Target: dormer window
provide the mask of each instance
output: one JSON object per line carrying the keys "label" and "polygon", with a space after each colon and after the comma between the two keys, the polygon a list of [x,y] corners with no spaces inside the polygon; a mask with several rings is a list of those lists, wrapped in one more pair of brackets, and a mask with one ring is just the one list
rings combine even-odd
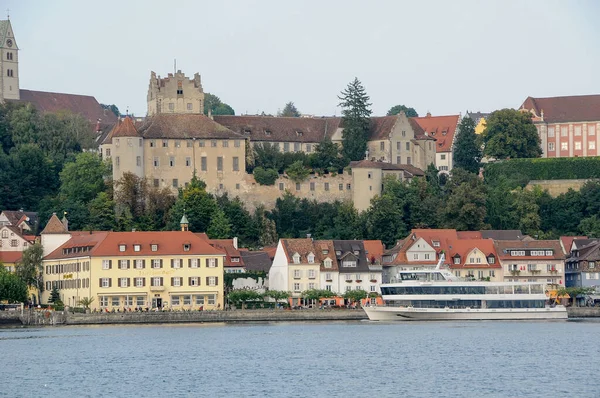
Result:
{"label": "dormer window", "polygon": [[546,250],[545,253],[546,256],[551,256],[553,255],[553,251],[551,250]]}
{"label": "dormer window", "polygon": [[141,245],[139,244],[134,244],[134,250],[135,252],[139,252],[141,249]]}
{"label": "dormer window", "polygon": [[151,246],[151,250],[152,252],[156,252],[158,249],[158,245],[156,244],[152,244]]}
{"label": "dormer window", "polygon": [[356,260],[345,260],[342,262],[342,266],[345,267],[356,267],[357,265],[357,264]]}
{"label": "dormer window", "polygon": [[251,129],[244,129],[244,134],[248,134],[247,135],[251,134]]}
{"label": "dormer window", "polygon": [[297,136],[303,136],[303,132],[301,131],[296,131]]}
{"label": "dormer window", "polygon": [[271,136],[272,132],[269,130],[265,130],[265,135],[267,136]]}
{"label": "dormer window", "polygon": [[329,252],[329,250],[325,249],[323,251],[322,249],[322,254],[327,255]]}
{"label": "dormer window", "polygon": [[313,253],[309,253],[307,257],[308,263],[310,264],[314,264],[315,257]]}
{"label": "dormer window", "polygon": [[495,257],[493,256],[489,256],[487,259],[488,263],[490,264],[494,264],[495,262]]}
{"label": "dormer window", "polygon": [[447,133],[447,131],[445,130],[444,131],[443,129],[442,134],[444,137]]}
{"label": "dormer window", "polygon": [[337,256],[341,256],[342,252],[340,250],[336,250],[336,254]]}
{"label": "dormer window", "polygon": [[456,256],[455,258],[454,256],[454,264],[459,264],[461,263],[461,259],[460,256]]}
{"label": "dormer window", "polygon": [[239,263],[240,262],[240,258],[238,257],[231,257],[231,262]]}
{"label": "dormer window", "polygon": [[126,250],[126,245],[124,244],[120,244],[119,247],[119,251],[121,252],[125,252]]}
{"label": "dormer window", "polygon": [[328,258],[324,260],[324,267],[327,268],[332,268],[332,260]]}
{"label": "dormer window", "polygon": [[432,241],[433,248],[434,247],[440,247],[440,241]]}
{"label": "dormer window", "polygon": [[185,243],[184,245],[183,243],[183,250],[186,252],[190,251],[191,245],[189,243]]}
{"label": "dormer window", "polygon": [[300,255],[297,253],[296,252],[293,256],[293,263],[296,264],[300,264]]}

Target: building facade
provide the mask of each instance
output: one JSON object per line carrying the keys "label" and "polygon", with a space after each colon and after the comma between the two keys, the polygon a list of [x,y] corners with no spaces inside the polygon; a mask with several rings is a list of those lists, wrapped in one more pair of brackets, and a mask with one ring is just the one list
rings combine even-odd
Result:
{"label": "building facade", "polygon": [[188,231],[152,232],[70,232],[71,238],[43,259],[45,290],[41,300],[46,303],[53,288],[57,288],[64,303],[69,306],[76,306],[82,298],[93,298],[91,309],[105,311],[133,309],[137,307],[160,309],[164,308],[193,310],[204,309],[222,309],[224,304],[223,285],[223,268],[225,253],[211,246],[203,239]]}
{"label": "building facade", "polygon": [[147,97],[147,116],[164,113],[171,114],[204,114],[204,94],[199,73],[195,73],[193,79],[187,78],[179,69],[175,74],[169,73],[167,77],[162,78],[153,71],[151,73],[149,87]]}
{"label": "building facade", "polygon": [[565,262],[565,283],[566,287],[573,287],[596,288],[600,286],[600,241],[593,239],[576,239],[572,241],[572,245]]}
{"label": "building facade", "polygon": [[542,152],[542,157],[577,157],[596,156],[600,155],[599,147],[600,143],[600,95],[584,95],[580,96],[573,96],[542,98],[528,97],[521,106],[519,110],[531,113],[533,122],[537,129],[540,137]]}
{"label": "building facade", "polygon": [[455,139],[458,127],[461,117],[460,115],[436,116],[432,116],[428,112],[425,117],[420,117],[412,118],[421,128],[424,134],[435,139],[435,165],[440,172],[449,173],[453,167],[453,152]]}

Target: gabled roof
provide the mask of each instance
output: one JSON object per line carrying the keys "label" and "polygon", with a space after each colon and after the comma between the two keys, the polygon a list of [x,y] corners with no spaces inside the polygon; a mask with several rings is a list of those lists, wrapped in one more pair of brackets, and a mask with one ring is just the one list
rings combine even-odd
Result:
{"label": "gabled roof", "polygon": [[110,135],[111,138],[120,137],[138,137],[140,136],[134,123],[130,117],[126,116],[124,119],[119,121],[114,127]]}
{"label": "gabled roof", "polygon": [[6,40],[8,37],[9,28],[12,32],[12,27],[9,19],[6,20],[0,20],[0,48],[3,48],[18,49],[14,36],[14,34],[10,35],[10,37],[13,42],[13,43],[12,47],[8,47],[6,43]]}
{"label": "gabled roof", "polygon": [[405,172],[405,177],[419,176],[423,176],[424,172],[420,169],[416,167],[411,165],[401,164],[395,164],[384,162],[379,162],[368,160],[362,160],[358,161],[354,161],[350,162],[350,168],[369,168],[385,170],[401,170]]}
{"label": "gabled roof", "polygon": [[[236,248],[233,239],[210,239],[208,242],[210,245],[224,252],[226,256],[224,264],[225,267],[244,267],[244,262],[241,256],[241,252]],[[233,262],[231,258],[237,258],[240,260],[237,262]]]}
{"label": "gabled roof", "polygon": [[68,232],[64,225],[63,224],[58,218],[56,214],[57,213],[53,213],[50,219],[41,233],[42,235],[45,234],[67,234]]}
{"label": "gabled roof", "polygon": [[96,123],[100,119],[101,124],[110,125],[117,123],[117,117],[111,110],[103,108],[93,96],[83,95],[26,90],[20,89],[20,100],[30,103],[41,112],[52,112],[69,111],[75,114],[79,114],[92,123]]}
{"label": "gabled roof", "polygon": [[[563,260],[565,256],[562,250],[559,240],[495,240],[494,242],[499,258],[505,260],[516,260],[514,261],[533,259],[546,260],[550,259]],[[510,250],[527,250],[525,249],[552,250],[552,256],[510,256]]]}
{"label": "gabled roof", "polygon": [[496,240],[520,240],[524,239],[525,235],[519,230],[484,230],[480,231],[482,238],[488,238]]}
{"label": "gabled roof", "polygon": [[574,240],[579,239],[587,239],[587,236],[562,236],[558,239],[560,239],[561,245],[564,253],[566,254],[570,253],[572,245]]}
{"label": "gabled roof", "polygon": [[[69,240],[43,258],[46,260],[63,259],[90,255],[97,246],[101,242],[108,236],[109,232],[81,232],[72,232]],[[70,249],[84,246],[93,247],[92,250],[82,253],[73,252],[66,254],[62,253],[64,249]]]}
{"label": "gabled roof", "polygon": [[282,239],[282,246],[284,247],[288,263],[293,265],[293,257],[296,252],[300,257],[300,264],[308,264],[308,260],[307,257],[309,253],[315,254],[315,264],[318,264],[318,261],[313,244],[313,240],[309,238],[303,238],[299,239]]}
{"label": "gabled roof", "polygon": [[384,250],[384,246],[381,240],[364,240],[363,242],[366,253],[367,260],[370,262],[374,258],[376,262],[380,262],[383,255]]}
{"label": "gabled roof", "polygon": [[241,135],[251,139],[251,141],[282,142],[298,142],[319,143],[326,137],[331,137],[339,126],[341,118],[323,117],[284,117],[262,116],[228,116],[214,116],[214,121]]}
{"label": "gabled roof", "polygon": [[21,210],[16,211],[4,210],[0,214],[5,216],[9,223],[14,226],[18,226],[21,221],[25,221],[33,230],[38,222],[38,212],[25,212]]}
{"label": "gabled roof", "polygon": [[267,253],[263,251],[247,251],[245,250],[240,252],[246,271],[262,271],[268,273],[272,264],[272,261]]}
{"label": "gabled roof", "polygon": [[[334,255],[336,256],[339,268],[339,272],[346,273],[369,272],[370,270],[365,251],[363,241],[359,240],[332,240],[335,251]],[[342,264],[341,259],[349,255],[350,254],[357,259],[357,267],[343,267]],[[359,251],[358,256],[353,253],[354,249]],[[340,251],[340,254],[336,253]]]}
{"label": "gabled roof", "polygon": [[206,116],[198,114],[157,114],[146,119],[142,125],[138,128],[138,132],[146,139],[190,139],[194,138],[201,139],[244,139],[242,135],[238,134],[218,123]]}
{"label": "gabled roof", "polygon": [[[450,267],[454,269],[467,268],[501,268],[500,262],[496,261],[492,264],[476,264],[469,263],[469,255],[473,250],[477,249],[483,253],[486,258],[491,257],[498,258],[495,248],[493,239],[458,239],[447,242],[449,243],[449,250],[447,254],[447,258],[451,258]],[[455,264],[454,260],[457,256],[460,257],[460,264]]]}
{"label": "gabled roof", "polygon": [[[325,272],[338,271],[338,263],[335,252],[333,241],[329,240],[319,240],[314,242],[314,253],[321,265],[320,267],[321,271]],[[331,261],[331,268],[324,268],[324,262],[328,257]],[[328,252],[325,254],[322,252],[326,250]]]}
{"label": "gabled roof", "polygon": [[460,115],[438,116],[430,116],[428,113],[428,116],[411,118],[411,120],[415,121],[427,135],[436,139],[436,152],[451,152],[456,130],[458,125],[460,122]]}
{"label": "gabled roof", "polygon": [[0,263],[4,263],[5,265],[9,264],[13,263],[12,264],[16,263],[21,260],[22,256],[22,252],[20,251],[0,251]]}
{"label": "gabled roof", "polygon": [[521,106],[520,109],[525,109],[532,112],[535,117],[541,117],[543,112],[543,121],[549,123],[573,122],[600,121],[600,95],[581,95],[577,96],[569,96],[540,98],[528,97]]}
{"label": "gabled roof", "polygon": [[370,129],[369,140],[383,140],[388,139],[391,132],[395,125],[398,120],[398,115],[393,116],[371,117],[371,122]]}

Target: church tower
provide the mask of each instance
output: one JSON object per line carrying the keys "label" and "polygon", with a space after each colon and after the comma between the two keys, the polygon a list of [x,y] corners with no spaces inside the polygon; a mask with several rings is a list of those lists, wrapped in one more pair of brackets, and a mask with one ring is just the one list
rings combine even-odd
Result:
{"label": "church tower", "polygon": [[179,69],[175,74],[170,73],[165,77],[157,76],[155,72],[151,72],[150,80],[147,98],[147,116],[164,113],[169,114],[204,114],[204,94],[199,73],[195,73],[193,79],[187,77]]}
{"label": "church tower", "polygon": [[11,24],[9,19],[0,21],[0,103],[6,99],[15,100],[20,100],[18,61],[18,49]]}

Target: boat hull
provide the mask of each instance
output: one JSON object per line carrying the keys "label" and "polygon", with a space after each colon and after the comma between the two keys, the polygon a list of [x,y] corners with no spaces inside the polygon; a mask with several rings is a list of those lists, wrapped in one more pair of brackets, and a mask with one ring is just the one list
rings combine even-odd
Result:
{"label": "boat hull", "polygon": [[542,308],[484,309],[448,309],[426,308],[392,307],[373,307],[363,307],[370,321],[418,321],[465,320],[536,320],[559,319],[567,319],[568,315],[565,307],[561,306]]}

